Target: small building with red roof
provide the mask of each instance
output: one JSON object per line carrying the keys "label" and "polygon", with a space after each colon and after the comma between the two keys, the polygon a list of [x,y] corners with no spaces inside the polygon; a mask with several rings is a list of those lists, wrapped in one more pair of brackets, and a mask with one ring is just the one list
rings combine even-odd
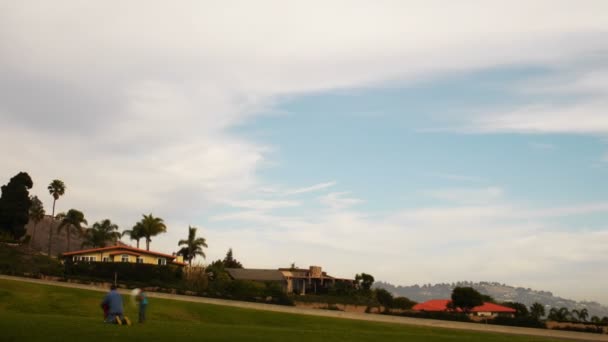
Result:
{"label": "small building with red roof", "polygon": [[[488,302],[486,302],[482,305],[474,307],[470,312],[478,316],[489,317],[494,317],[500,314],[507,315],[515,315],[516,310],[512,308]],[[415,311],[434,312],[463,312],[460,308],[453,309],[449,307],[451,300],[447,299],[437,299],[417,304],[411,309]]]}
{"label": "small building with red roof", "polygon": [[182,256],[165,254],[158,252],[141,249],[125,245],[117,245],[115,246],[87,249],[63,253],[63,257],[76,262],[118,262],[137,263],[161,265],[170,265],[185,266]]}

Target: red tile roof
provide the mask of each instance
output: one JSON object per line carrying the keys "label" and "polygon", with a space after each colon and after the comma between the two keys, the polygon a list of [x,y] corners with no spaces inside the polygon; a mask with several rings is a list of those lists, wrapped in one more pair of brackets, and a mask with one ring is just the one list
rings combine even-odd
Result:
{"label": "red tile roof", "polygon": [[447,311],[447,306],[451,301],[452,300],[442,299],[439,299],[435,300],[430,300],[426,302],[420,303],[415,305],[412,309],[416,311]]}
{"label": "red tile roof", "polygon": [[142,249],[137,248],[129,246],[109,246],[111,247],[95,248],[75,251],[63,253],[63,256],[71,256],[75,255],[91,253],[96,252],[105,252],[116,251],[119,255],[121,250],[122,251],[141,254],[145,254],[159,256],[172,260],[176,258],[176,256]]}
{"label": "red tile roof", "polygon": [[[412,309],[416,311],[448,311],[447,305],[452,301],[448,299],[438,299],[436,300],[430,300],[426,302],[422,303],[416,304]],[[483,312],[506,313],[514,313],[517,311],[511,308],[492,303],[486,302],[483,305],[475,307],[470,312]],[[460,309],[456,309],[456,311],[460,312]]]}

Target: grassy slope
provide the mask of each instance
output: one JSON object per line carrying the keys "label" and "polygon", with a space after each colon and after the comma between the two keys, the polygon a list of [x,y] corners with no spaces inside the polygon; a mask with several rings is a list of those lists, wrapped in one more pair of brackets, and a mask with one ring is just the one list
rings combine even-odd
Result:
{"label": "grassy slope", "polygon": [[[195,337],[209,341],[354,341],[488,341],[550,341],[542,338],[490,334],[423,327],[416,327],[267,312],[195,303],[152,299],[149,306],[149,321],[145,324],[125,327],[103,324],[99,303],[103,294],[99,292],[0,280],[0,341],[76,341],[80,340],[95,341],[169,340],[178,341],[185,337]],[[125,298],[126,314],[132,318],[136,317],[136,308]]]}

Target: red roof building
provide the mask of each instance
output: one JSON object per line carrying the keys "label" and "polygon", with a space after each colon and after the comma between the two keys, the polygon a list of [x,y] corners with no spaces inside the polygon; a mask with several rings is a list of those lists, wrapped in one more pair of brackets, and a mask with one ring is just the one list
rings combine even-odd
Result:
{"label": "red roof building", "polygon": [[172,264],[182,266],[188,265],[183,260],[183,256],[172,255],[146,250],[124,245],[117,246],[101,247],[63,253],[63,257],[72,259],[73,261],[96,262],[126,262],[150,264],[163,265]]}
{"label": "red roof building", "polygon": [[[417,304],[412,308],[415,311],[438,312],[446,312],[450,311],[463,312],[458,307],[454,310],[448,308],[448,304],[452,301],[448,299],[437,299],[435,300],[429,300],[429,301]],[[516,310],[515,309],[493,303],[485,302],[483,305],[475,307],[470,311],[480,316],[494,316],[498,314],[515,314]]]}

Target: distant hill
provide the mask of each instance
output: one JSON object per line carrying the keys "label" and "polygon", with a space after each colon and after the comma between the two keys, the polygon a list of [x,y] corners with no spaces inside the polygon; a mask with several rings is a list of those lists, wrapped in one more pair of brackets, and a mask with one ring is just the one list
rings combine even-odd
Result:
{"label": "distant hill", "polygon": [[[26,226],[27,234],[33,237],[31,241],[30,247],[41,252],[45,253],[48,251],[49,237],[49,231],[53,226],[53,237],[51,242],[52,250],[51,254],[55,256],[60,253],[67,252],[67,229],[62,229],[62,231],[58,233],[57,231],[58,221],[53,219],[50,215],[46,215],[38,224],[35,224],[30,220]],[[80,249],[84,239],[76,234],[72,233],[71,236],[71,250],[76,250]]]}
{"label": "distant hill", "polygon": [[[59,221],[53,219],[50,215],[46,215],[43,220],[35,224],[31,219],[26,226],[27,234],[32,237],[29,247],[44,254],[48,253],[49,235],[49,231],[53,226],[53,234],[51,244],[52,249],[51,254],[53,256],[57,256],[58,254],[68,252],[67,247],[67,229],[62,229],[62,232],[57,232],[57,226],[59,225]],[[70,237],[71,241],[70,246],[70,251],[78,250],[82,249],[82,243],[84,242],[84,238],[72,232]],[[112,241],[107,241],[108,245],[112,245]],[[120,240],[118,244],[123,244]]]}
{"label": "distant hill", "polygon": [[494,282],[482,282],[476,283],[469,281],[463,281],[449,284],[445,283],[431,285],[431,284],[407,286],[396,286],[389,283],[381,282],[375,282],[374,288],[383,288],[390,292],[395,296],[403,296],[418,302],[423,302],[432,299],[450,298],[453,288],[457,286],[466,286],[473,287],[481,293],[488,295],[500,302],[517,302],[522,303],[528,306],[536,302],[540,303],[546,306],[546,311],[553,307],[567,307],[569,310],[586,308],[591,316],[597,316],[599,317],[608,316],[608,307],[595,302],[582,301],[578,302],[573,300],[555,296],[550,292],[534,290],[529,288],[515,287]]}

